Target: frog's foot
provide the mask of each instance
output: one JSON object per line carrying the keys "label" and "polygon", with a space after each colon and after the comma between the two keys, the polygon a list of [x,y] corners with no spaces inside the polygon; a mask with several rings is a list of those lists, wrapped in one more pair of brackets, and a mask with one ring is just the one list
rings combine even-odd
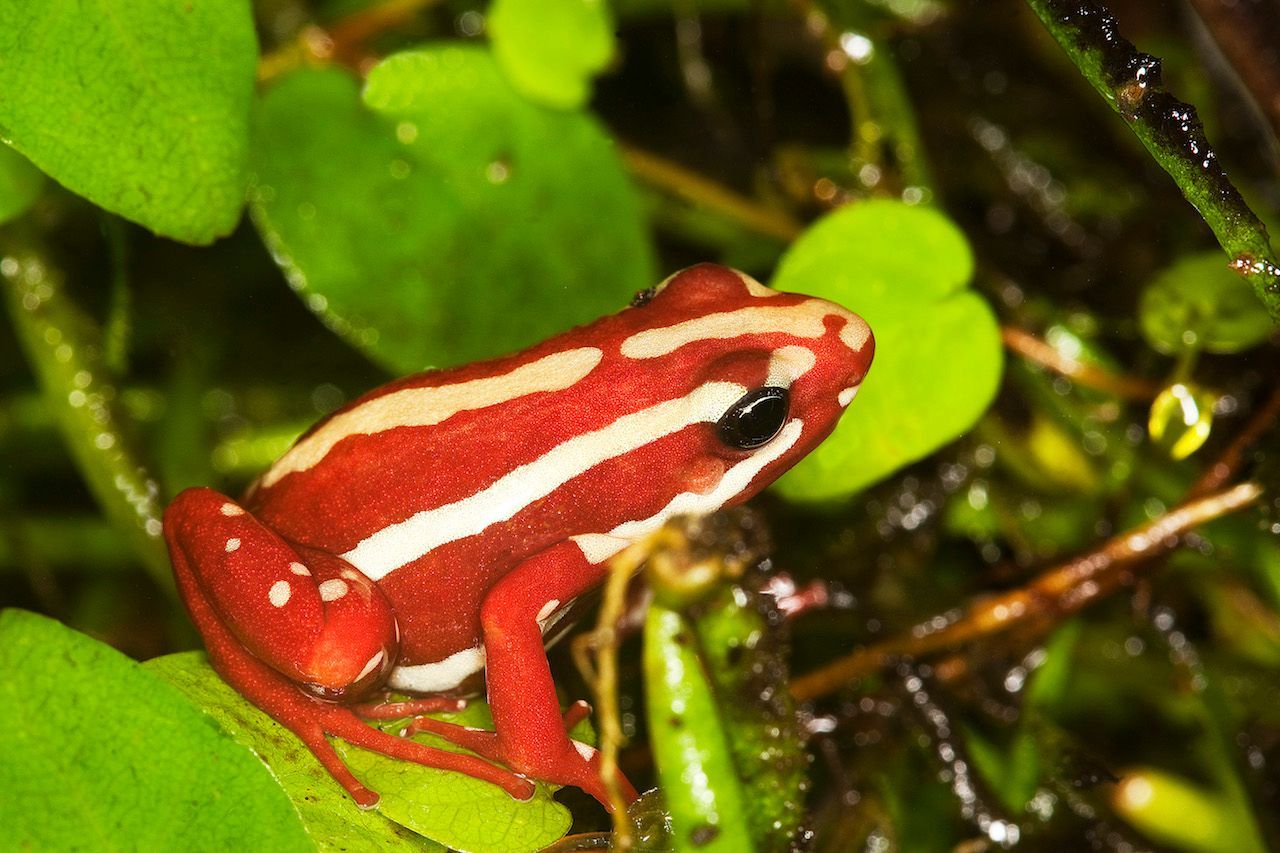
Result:
{"label": "frog's foot", "polygon": [[[407,736],[420,732],[428,732],[496,763],[502,764],[531,777],[557,784],[577,786],[595,798],[608,809],[612,810],[612,801],[603,782],[598,751],[587,743],[565,737],[564,743],[567,748],[558,752],[540,752],[534,761],[520,756],[527,751],[515,751],[505,748],[499,735],[493,731],[457,725],[425,717],[418,717],[402,733]],[[566,731],[590,713],[590,705],[580,700],[569,707],[564,716]],[[634,801],[638,795],[624,775],[618,771],[616,780],[625,802]]]}

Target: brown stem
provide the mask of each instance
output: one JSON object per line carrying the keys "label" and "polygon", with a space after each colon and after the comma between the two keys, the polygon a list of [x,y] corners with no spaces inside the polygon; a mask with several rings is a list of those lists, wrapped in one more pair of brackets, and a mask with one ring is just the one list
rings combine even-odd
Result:
{"label": "brown stem", "polygon": [[1280,137],[1280,5],[1270,0],[1259,2],[1229,2],[1225,0],[1190,0],[1192,5],[1256,102],[1276,135]]}
{"label": "brown stem", "polygon": [[694,205],[714,211],[734,220],[750,230],[788,242],[793,240],[804,230],[804,225],[785,212],[765,206],[754,200],[733,191],[691,170],[649,152],[626,145],[618,145],[628,168],[639,179],[681,198]]}
{"label": "brown stem", "polygon": [[294,40],[263,56],[258,65],[258,81],[265,82],[301,65],[339,62],[359,70],[369,58],[365,48],[366,42],[378,35],[407,23],[419,12],[436,4],[440,0],[384,0],[384,2],[360,10],[340,19],[328,27],[306,26]]}
{"label": "brown stem", "polygon": [[1157,383],[1141,378],[1111,373],[1095,365],[1066,355],[1045,342],[1025,331],[1014,327],[1002,327],[1002,340],[1009,350],[1034,363],[1064,376],[1081,385],[1126,399],[1145,402],[1152,400],[1161,390]]}
{"label": "brown stem", "polygon": [[1258,485],[1248,482],[1182,504],[1150,522],[1111,539],[1090,552],[1044,572],[1026,586],[974,603],[961,618],[937,630],[928,621],[907,634],[858,650],[844,658],[795,680],[790,689],[798,700],[810,700],[836,690],[852,680],[870,673],[901,656],[919,657],[1010,630],[1039,619],[1075,613],[1117,588],[1139,564],[1177,548],[1182,534],[1199,525],[1248,506],[1263,493]]}

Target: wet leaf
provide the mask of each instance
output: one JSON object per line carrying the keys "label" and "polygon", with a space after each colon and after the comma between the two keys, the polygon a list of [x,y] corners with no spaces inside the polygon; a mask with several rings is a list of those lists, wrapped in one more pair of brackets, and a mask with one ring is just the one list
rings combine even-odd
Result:
{"label": "wet leaf", "polygon": [[130,0],[71,0],[49,3],[0,0],[0,135],[49,176],[98,205],[169,237],[202,245],[230,232],[238,220],[244,196],[249,110],[257,58],[256,40],[248,0],[167,0],[141,3]]}
{"label": "wet leaf", "polygon": [[0,224],[21,216],[38,198],[44,186],[44,175],[24,157],[8,146],[0,144]]}
{"label": "wet leaf", "polygon": [[1116,786],[1112,799],[1113,806],[1118,814],[1148,836],[1177,849],[1207,853],[1261,853],[1265,848],[1249,815],[1238,810],[1230,800],[1169,773],[1149,768],[1128,773]]}
{"label": "wet leaf", "polygon": [[1259,302],[1248,280],[1231,268],[1221,252],[1208,252],[1182,258],[1154,278],[1144,289],[1139,310],[1140,327],[1145,338],[1157,350],[1169,354],[1190,350],[1204,350],[1217,353],[1234,353],[1263,343],[1271,332],[1272,326],[1266,307]]}
{"label": "wet leaf", "polygon": [[379,810],[361,810],[315,759],[301,741],[245,699],[217,675],[203,653],[187,652],[146,661],[144,667],[182,692],[216,722],[228,736],[261,758],[295,807],[314,843],[322,850],[360,850],[381,851],[404,850],[444,850],[443,846],[411,831],[382,815]]}
{"label": "wet leaf", "polygon": [[591,78],[607,65],[614,53],[614,25],[605,0],[495,0],[487,17],[487,26],[496,60],[514,87],[532,100],[554,107],[570,108],[582,106],[589,99]]}
{"label": "wet leaf", "polygon": [[294,809],[264,766],[242,747],[229,738],[178,691],[111,648],[44,617],[10,609],[0,614],[0,765],[0,822],[5,828],[5,844],[18,849],[127,849],[150,850],[221,849],[313,850]]}
{"label": "wet leaf", "polygon": [[589,115],[540,108],[524,100],[503,79],[488,52],[475,47],[444,46],[397,54],[371,70],[361,103],[355,79],[337,70],[303,70],[283,79],[265,94],[258,112],[252,205],[257,225],[308,305],[368,356],[396,372],[460,363],[513,350],[625,306],[632,293],[653,283],[651,252],[636,201],[609,139]]}
{"label": "wet leaf", "polygon": [[834,300],[865,317],[876,338],[875,362],[857,397],[831,437],[778,482],[783,493],[794,499],[815,500],[849,495],[924,456],[968,430],[992,401],[1001,376],[1002,358],[999,330],[991,309],[981,297],[966,288],[974,267],[971,252],[961,232],[941,212],[878,199],[854,204],[830,213],[807,230],[788,250],[771,285],[778,290],[802,292]]}

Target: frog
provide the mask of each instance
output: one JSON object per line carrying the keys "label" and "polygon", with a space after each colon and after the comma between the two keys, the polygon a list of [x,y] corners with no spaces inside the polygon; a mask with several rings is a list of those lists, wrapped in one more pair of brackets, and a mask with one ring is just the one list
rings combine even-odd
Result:
{"label": "frog", "polygon": [[[577,787],[611,807],[597,750],[568,733],[591,709],[581,700],[562,710],[545,648],[608,575],[610,559],[678,515],[705,514],[749,500],[826,439],[856,395],[872,363],[875,338],[864,319],[832,301],[769,289],[741,271],[700,263],[639,294],[622,311],[549,338],[515,354],[393,380],[334,411],[306,432],[236,500],[204,486],[185,489],[165,509],[163,525],[177,587],[216,672],[238,692],[298,737],[359,806],[371,809],[380,796],[355,777],[329,741],[332,736],[386,756],[457,772],[497,785],[519,800],[533,796],[534,780]],[[492,713],[493,730],[452,724],[431,713],[456,710],[483,690]],[[467,751],[446,751],[410,737],[426,731]],[[373,723],[411,717],[398,736]],[[637,793],[621,775],[616,783],[628,802]]]}

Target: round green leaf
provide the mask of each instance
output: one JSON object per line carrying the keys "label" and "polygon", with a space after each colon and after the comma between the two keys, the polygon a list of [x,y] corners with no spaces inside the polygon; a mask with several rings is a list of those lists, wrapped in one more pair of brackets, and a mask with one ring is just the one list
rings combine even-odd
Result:
{"label": "round green leaf", "polygon": [[115,650],[44,617],[11,609],[0,614],[0,818],[6,848],[37,850],[104,849],[157,850],[314,849],[292,806],[264,766],[253,755],[220,732],[216,725],[177,691]]}
{"label": "round green leaf", "polygon": [[164,235],[193,243],[208,243],[234,228],[243,202],[249,114],[258,49],[248,0],[62,0],[58,2],[0,1],[0,135],[51,177],[97,204]]}
{"label": "round green leaf", "polygon": [[940,212],[885,199],[853,204],[830,213],[807,230],[787,251],[772,284],[775,289],[807,293],[837,301],[863,316],[871,326],[876,340],[875,362],[856,399],[831,437],[778,482],[782,492],[793,499],[814,500],[846,496],[921,458],[970,429],[991,402],[998,387],[1003,362],[998,324],[988,303],[966,288],[973,271],[973,258],[961,231]]}
{"label": "round green leaf", "polygon": [[609,63],[615,49],[613,24],[605,0],[495,0],[488,17],[488,29],[496,60],[514,87],[530,99],[555,107],[579,107],[589,99],[591,77]]}
{"label": "round green leaf", "polygon": [[1257,298],[1249,282],[1231,268],[1221,252],[1212,251],[1182,258],[1156,276],[1144,289],[1139,310],[1140,325],[1144,336],[1155,349],[1168,354],[1189,350],[1205,350],[1217,353],[1235,353],[1264,342],[1273,329],[1266,307]]}
{"label": "round green leaf", "polygon": [[230,737],[262,758],[294,805],[313,842],[322,850],[401,851],[441,851],[443,846],[413,832],[373,810],[361,810],[298,739],[242,697],[216,674],[203,653],[190,652],[164,656],[145,662],[144,667],[174,687],[216,721]]}
{"label": "round green leaf", "polygon": [[39,196],[44,186],[44,175],[27,160],[7,145],[0,144],[0,224],[15,219],[23,214]]}
{"label": "round green leaf", "polygon": [[353,79],[338,70],[308,70],[288,76],[266,93],[258,110],[251,206],[257,224],[293,284],[332,327],[375,360],[397,373],[466,362],[516,349],[623,307],[632,293],[653,283],[653,261],[640,209],[610,140],[588,115],[539,108],[522,98],[505,82],[487,51],[474,47],[445,46],[394,55],[370,72],[362,105]]}

